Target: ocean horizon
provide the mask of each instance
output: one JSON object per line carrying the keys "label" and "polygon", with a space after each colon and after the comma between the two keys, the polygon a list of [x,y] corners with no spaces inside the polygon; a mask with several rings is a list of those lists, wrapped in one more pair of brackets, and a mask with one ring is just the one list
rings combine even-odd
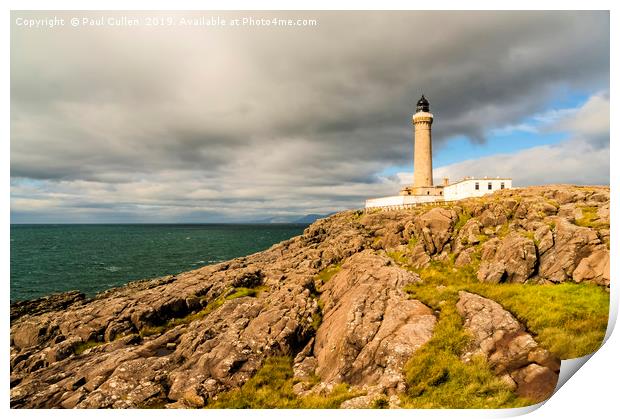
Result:
{"label": "ocean horizon", "polygon": [[132,281],[174,274],[254,253],[268,248],[274,244],[302,233],[307,224],[303,223],[71,223],[10,223],[10,302],[33,299],[59,292],[78,290],[91,297],[107,289],[121,286]]}

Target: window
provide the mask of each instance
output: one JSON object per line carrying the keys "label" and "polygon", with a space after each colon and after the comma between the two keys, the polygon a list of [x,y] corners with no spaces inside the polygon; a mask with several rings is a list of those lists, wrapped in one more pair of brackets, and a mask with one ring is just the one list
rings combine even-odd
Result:
{"label": "window", "polygon": [[475,190],[479,190],[480,189],[479,184],[479,182],[475,182]]}
{"label": "window", "polygon": [[444,192],[440,191],[440,195],[443,195],[443,193]]}
{"label": "window", "polygon": [[501,182],[500,187],[500,189],[504,189],[505,187],[505,183],[503,182]]}
{"label": "window", "polygon": [[492,183],[490,182],[488,182],[488,190],[492,190]]}
{"label": "window", "polygon": [[430,191],[427,191],[427,195],[430,195]]}

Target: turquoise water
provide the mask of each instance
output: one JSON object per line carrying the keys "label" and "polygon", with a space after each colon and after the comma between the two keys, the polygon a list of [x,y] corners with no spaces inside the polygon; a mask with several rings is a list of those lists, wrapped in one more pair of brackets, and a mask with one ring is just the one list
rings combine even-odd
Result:
{"label": "turquoise water", "polygon": [[121,285],[133,280],[173,274],[249,254],[266,249],[273,244],[300,234],[306,226],[301,224],[230,224],[182,225],[178,224],[150,225],[124,225],[11,225],[10,252],[11,301],[35,298],[53,293],[77,289],[91,296],[103,290]]}

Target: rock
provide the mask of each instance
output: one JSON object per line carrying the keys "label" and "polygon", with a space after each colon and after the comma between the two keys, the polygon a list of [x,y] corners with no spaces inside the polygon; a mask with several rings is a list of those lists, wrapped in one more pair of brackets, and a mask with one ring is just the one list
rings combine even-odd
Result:
{"label": "rock", "polygon": [[597,210],[597,212],[598,222],[603,223],[609,223],[610,221],[610,207],[609,203],[605,203],[607,204],[600,206]]}
{"label": "rock", "polygon": [[467,266],[471,264],[473,259],[472,258],[475,253],[476,252],[474,248],[471,247],[464,250],[460,253],[459,254],[455,260],[455,263],[454,263],[456,267],[462,267]]}
{"label": "rock", "polygon": [[598,248],[601,243],[595,231],[589,228],[576,226],[565,219],[558,217],[551,217],[555,224],[554,246],[541,255],[540,262],[539,273],[541,277],[553,282],[563,282],[571,278],[575,269],[583,259],[591,255],[596,248]]}
{"label": "rock", "polygon": [[515,382],[517,387],[517,395],[527,398],[535,402],[540,402],[549,398],[553,393],[557,384],[558,374],[550,369],[534,363],[515,371],[511,375]]}
{"label": "rock", "polygon": [[431,258],[425,250],[424,245],[418,244],[411,250],[410,257],[410,262],[411,266],[417,269],[427,266],[431,262]]}
{"label": "rock", "polygon": [[497,303],[489,299],[460,290],[457,310],[464,320],[464,327],[472,332],[474,339],[474,346],[471,351],[463,356],[466,360],[477,354],[484,356],[488,361],[491,368],[505,381],[512,387],[510,379],[515,383],[518,394],[538,402],[550,397],[557,383],[560,364],[559,360],[546,350],[540,347],[534,339],[512,315]]}
{"label": "rock", "polygon": [[455,251],[458,252],[464,247],[468,245],[474,245],[479,243],[480,239],[482,224],[475,218],[471,218],[466,221],[459,231],[455,241]]}
{"label": "rock", "polygon": [[86,378],[82,376],[78,378],[72,378],[70,381],[66,383],[65,388],[68,391],[73,391],[82,386],[86,383]]}
{"label": "rock", "polygon": [[63,310],[77,303],[81,302],[85,299],[85,295],[78,291],[69,291],[62,293],[56,294],[32,300],[13,303],[10,308],[10,319],[11,323],[21,317],[28,315],[37,315],[52,311]]}
{"label": "rock", "polygon": [[263,280],[264,275],[260,269],[254,268],[247,268],[236,274],[231,284],[233,288],[234,287],[238,287],[253,288],[261,284]]}
{"label": "rock", "polygon": [[534,234],[534,238],[538,243],[538,250],[539,254],[543,254],[553,247],[554,243],[553,231],[551,229],[549,225],[545,224],[536,229]]}
{"label": "rock", "polygon": [[458,217],[455,211],[442,208],[433,208],[417,218],[413,226],[416,236],[424,245],[426,251],[431,255],[441,252],[445,244],[450,240],[453,228]]}
{"label": "rock", "polygon": [[20,349],[31,347],[45,342],[48,337],[48,331],[49,321],[36,319],[31,320],[25,320],[19,323],[19,327],[14,329],[11,337],[11,341],[14,346]]}
{"label": "rock", "polygon": [[481,262],[478,274],[478,279],[483,282],[499,283],[502,282],[512,282],[523,283],[533,274],[537,259],[536,249],[534,243],[531,239],[524,237],[516,232],[512,232],[500,242],[495,242],[483,249]]}
{"label": "rock", "polygon": [[608,287],[610,283],[610,258],[609,251],[601,246],[589,256],[581,260],[573,273],[573,280],[578,283],[584,281],[589,281]]}
{"label": "rock", "polygon": [[377,401],[382,399],[385,396],[377,395],[362,395],[364,396],[359,396],[345,401],[341,403],[340,408],[347,409],[359,409],[372,408]]}
{"label": "rock", "polygon": [[502,206],[497,205],[492,208],[485,210],[478,218],[480,225],[485,228],[498,226],[506,223],[507,219]]}
{"label": "rock", "polygon": [[87,394],[85,390],[84,389],[80,389],[79,391],[68,394],[70,395],[60,403],[60,406],[65,409],[71,409],[75,407],[86,395]]}
{"label": "rock", "polygon": [[316,373],[326,383],[346,382],[355,385],[378,385],[393,392],[405,381],[401,370],[411,354],[431,337],[436,318],[430,309],[418,301],[408,299],[402,287],[418,280],[415,275],[389,263],[384,257],[365,251],[351,257],[325,286],[321,298],[324,304],[323,322],[316,335],[312,353],[317,362]]}

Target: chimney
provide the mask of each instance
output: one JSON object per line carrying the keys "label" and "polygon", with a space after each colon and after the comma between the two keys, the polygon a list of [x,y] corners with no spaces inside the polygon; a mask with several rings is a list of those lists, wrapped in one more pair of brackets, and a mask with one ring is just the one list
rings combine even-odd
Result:
{"label": "chimney", "polygon": [[443,180],[443,186],[448,186],[449,184],[449,179],[448,177],[444,177]]}

